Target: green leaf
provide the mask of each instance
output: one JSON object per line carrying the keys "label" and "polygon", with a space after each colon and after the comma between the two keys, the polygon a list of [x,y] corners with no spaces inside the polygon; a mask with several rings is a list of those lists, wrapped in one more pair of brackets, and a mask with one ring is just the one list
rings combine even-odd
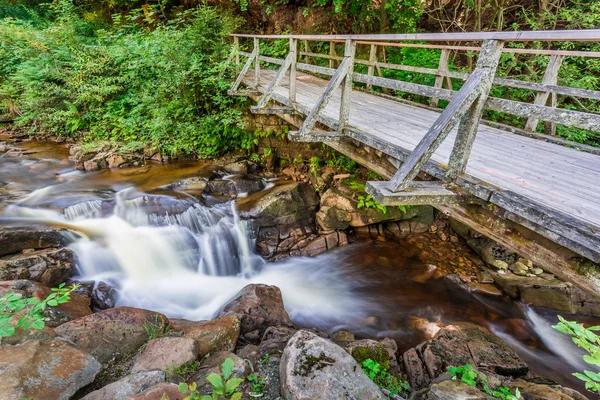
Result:
{"label": "green leaf", "polygon": [[234,391],[243,381],[243,379],[239,378],[232,378],[227,381],[225,385],[225,393],[228,394]]}
{"label": "green leaf", "polygon": [[215,373],[212,373],[206,377],[206,380],[210,382],[214,389],[215,389],[223,393],[224,389],[223,381],[221,376]]}
{"label": "green leaf", "polygon": [[223,378],[224,380],[228,380],[232,373],[233,372],[234,364],[233,360],[231,358],[227,358],[223,363],[222,366]]}
{"label": "green leaf", "polygon": [[34,321],[32,325],[32,328],[38,330],[43,330],[45,326],[45,325],[44,321],[36,320],[38,321]]}
{"label": "green leaf", "polygon": [[58,302],[55,300],[51,300],[46,303],[50,306],[54,307],[58,306]]}
{"label": "green leaf", "polygon": [[0,337],[10,337],[15,335],[15,329],[13,326],[9,325],[4,325],[0,326]]}
{"label": "green leaf", "polygon": [[188,384],[184,382],[180,382],[178,386],[178,389],[180,393],[185,394],[188,392]]}
{"label": "green leaf", "polygon": [[233,394],[230,399],[233,400],[241,400],[242,398],[242,393],[240,392],[236,392],[238,393]]}

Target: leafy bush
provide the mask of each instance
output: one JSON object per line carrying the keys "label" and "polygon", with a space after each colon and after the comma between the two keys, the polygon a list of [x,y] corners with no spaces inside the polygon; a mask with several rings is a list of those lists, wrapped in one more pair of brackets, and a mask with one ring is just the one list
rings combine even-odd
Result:
{"label": "leafy bush", "polygon": [[[600,331],[600,326],[593,326],[586,329],[583,325],[573,321],[568,321],[558,315],[559,323],[552,327],[560,332],[571,336],[574,343],[588,352],[589,354],[583,356],[583,360],[588,363],[600,368],[600,336],[596,335],[593,331]],[[585,386],[588,390],[596,393],[600,393],[600,373],[586,370],[583,373],[577,372],[572,375],[585,382]]]}
{"label": "leafy bush", "polygon": [[481,388],[487,395],[504,400],[517,400],[521,399],[520,391],[517,387],[513,395],[508,388],[504,386],[500,386],[493,390],[489,386],[488,381],[484,374],[474,369],[469,363],[463,366],[451,366],[447,368],[453,380],[459,380],[471,386]]}
{"label": "leafy bush", "polygon": [[366,375],[381,388],[388,391],[390,397],[409,391],[410,387],[408,383],[391,374],[387,371],[377,362],[371,359],[367,359],[361,363],[361,366]]}
{"label": "leafy bush", "polygon": [[222,365],[222,374],[213,373],[207,376],[206,380],[211,384],[213,391],[211,395],[207,395],[201,396],[198,392],[196,383],[189,385],[186,383],[180,383],[178,387],[179,391],[183,394],[190,394],[183,400],[217,400],[221,399],[238,400],[242,399],[242,392],[237,391],[237,387],[244,381],[240,378],[230,378],[233,372],[234,364],[233,360],[231,358],[227,358]]}
{"label": "leafy bush", "polygon": [[44,311],[48,307],[55,307],[70,301],[70,294],[79,288],[78,283],[66,288],[64,283],[57,288],[52,288],[52,293],[42,300],[33,297],[29,298],[24,298],[22,294],[11,292],[6,294],[0,298],[0,337],[9,337],[15,335],[15,327],[9,323],[16,315],[22,315],[17,322],[17,328],[22,328],[25,332],[29,329],[43,330],[45,326],[44,317]]}
{"label": "leafy bush", "polygon": [[54,0],[49,7],[52,18],[46,25],[35,24],[27,20],[8,18],[0,21],[0,106],[17,118],[18,125],[34,134],[47,134],[76,137],[88,141],[104,140],[125,143],[149,144],[169,155],[193,154],[203,158],[213,157],[227,151],[239,148],[242,138],[241,112],[235,104],[242,100],[226,95],[228,84],[223,76],[226,60],[231,48],[223,39],[238,26],[236,19],[220,13],[214,8],[203,6],[157,18],[153,9],[136,9],[125,15],[115,14],[113,25],[89,18],[69,0]]}

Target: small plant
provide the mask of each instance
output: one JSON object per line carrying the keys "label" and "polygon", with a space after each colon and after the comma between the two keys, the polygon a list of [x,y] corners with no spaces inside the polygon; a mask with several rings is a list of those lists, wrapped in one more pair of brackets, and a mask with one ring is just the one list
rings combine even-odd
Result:
{"label": "small plant", "polygon": [[[560,332],[571,336],[574,343],[588,352],[589,354],[583,356],[583,360],[589,364],[600,367],[600,336],[596,335],[593,331],[600,331],[600,326],[593,326],[586,329],[583,325],[573,321],[568,321],[558,315],[559,323],[552,327]],[[578,372],[572,374],[585,383],[585,388],[591,392],[600,393],[600,373],[586,370],[582,373]]]}
{"label": "small plant", "polygon": [[250,383],[250,392],[251,390],[250,397],[254,398],[263,397],[263,390],[264,392],[266,386],[266,382],[264,378],[260,378],[255,374],[252,374],[248,375],[247,379]]}
{"label": "small plant", "polygon": [[309,160],[309,167],[311,172],[316,175],[320,167],[321,163],[321,161],[319,157],[311,157]]}
{"label": "small plant", "polygon": [[270,359],[270,355],[267,353],[259,360],[259,364],[262,366],[264,366],[268,363]]}
{"label": "small plant", "polygon": [[183,394],[189,394],[183,400],[217,400],[221,399],[238,400],[242,399],[242,392],[237,391],[237,387],[244,381],[240,378],[230,378],[233,372],[234,364],[233,360],[231,358],[227,358],[222,365],[222,374],[213,373],[207,376],[206,380],[212,385],[212,395],[200,395],[197,390],[197,386],[195,382],[190,385],[184,382],[180,383],[178,387],[179,391]]}
{"label": "small plant", "polygon": [[150,322],[148,321],[144,322],[143,327],[146,333],[148,340],[151,340],[165,336],[168,330],[168,328],[160,319],[158,314],[155,313],[154,322]]}
{"label": "small plant", "polygon": [[274,151],[270,148],[265,148],[263,152],[262,159],[262,160],[266,160],[268,158],[273,156],[274,155]]}
{"label": "small plant", "polygon": [[381,388],[386,390],[389,392],[389,396],[392,397],[401,393],[410,391],[410,387],[408,383],[389,373],[377,362],[371,359],[367,359],[361,363],[362,368],[366,375]]}
{"label": "small plant", "polygon": [[44,310],[48,307],[55,307],[69,301],[71,293],[79,288],[79,283],[68,287],[63,283],[56,288],[52,288],[52,293],[42,300],[33,297],[29,298],[24,298],[22,294],[11,292],[6,294],[0,298],[0,337],[9,337],[15,335],[15,327],[9,323],[14,316],[22,312],[24,315],[17,321],[17,328],[22,328],[25,332],[29,329],[43,330],[45,326],[44,315]]}
{"label": "small plant", "polygon": [[493,390],[489,386],[488,381],[485,375],[475,370],[470,364],[465,364],[467,365],[456,367],[452,366],[447,368],[453,380],[459,380],[473,387],[480,387],[486,394],[495,398],[498,398],[506,400],[518,400],[521,398],[519,389],[517,387],[513,395],[508,388],[504,386],[500,386]]}
{"label": "small plant", "polygon": [[372,196],[367,194],[366,196],[360,195],[358,197],[358,202],[357,207],[358,209],[363,208],[374,208],[385,214],[387,213],[387,207],[382,205],[372,198]]}
{"label": "small plant", "polygon": [[171,368],[167,368],[166,372],[167,376],[176,375],[182,377],[184,381],[194,373],[199,370],[200,366],[200,361],[195,361],[195,362],[184,364],[180,366],[175,366],[175,365]]}

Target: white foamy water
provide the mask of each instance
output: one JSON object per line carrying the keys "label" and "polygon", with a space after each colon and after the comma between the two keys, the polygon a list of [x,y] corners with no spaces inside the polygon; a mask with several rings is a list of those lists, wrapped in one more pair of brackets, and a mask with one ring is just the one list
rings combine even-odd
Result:
{"label": "white foamy water", "polygon": [[355,284],[344,278],[335,266],[335,252],[317,258],[295,258],[275,264],[267,263],[253,251],[254,244],[248,224],[239,218],[233,203],[210,207],[206,207],[194,201],[177,201],[171,198],[143,195],[129,188],[118,193],[114,200],[92,200],[67,207],[62,214],[53,210],[9,206],[6,215],[65,227],[81,234],[70,246],[77,255],[78,280],[85,281],[104,282],[116,288],[118,295],[117,305],[126,305],[159,311],[171,317],[200,320],[213,318],[244,286],[255,282],[278,286],[282,291],[285,307],[294,321],[324,327],[330,327],[359,320],[367,316],[370,304],[354,295]]}

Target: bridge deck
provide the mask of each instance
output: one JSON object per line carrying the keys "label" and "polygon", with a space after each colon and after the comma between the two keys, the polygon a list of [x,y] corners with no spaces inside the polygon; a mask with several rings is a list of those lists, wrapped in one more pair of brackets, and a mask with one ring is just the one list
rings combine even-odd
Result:
{"label": "bridge deck", "polygon": [[[600,253],[600,156],[508,132],[503,130],[480,124],[466,171],[467,178],[489,189],[488,193],[478,196],[494,203],[494,194],[508,191],[512,192],[510,197],[517,198],[529,208],[525,213],[518,204],[511,209],[505,204],[498,204],[521,217],[562,236],[561,229],[579,232],[574,236],[564,234],[574,240],[581,233],[590,241],[584,247],[596,246],[596,250]],[[376,147],[395,158],[400,153],[409,154],[441,113],[358,91],[352,91],[349,124],[361,131],[360,135],[349,135],[355,139],[370,144],[377,142]],[[308,74],[297,73],[297,110],[310,110],[324,90],[327,81]],[[447,164],[456,133],[456,128],[435,152],[430,161],[442,167]],[[340,92],[339,88],[325,110],[323,122],[329,125],[338,119],[340,106]],[[288,81],[287,76],[276,90],[273,99],[286,104],[288,96]],[[262,92],[273,78],[275,71],[263,70],[261,74],[261,84],[258,90]],[[541,211],[541,215],[531,218],[527,214]],[[249,73],[246,81],[251,82],[253,74]]]}

